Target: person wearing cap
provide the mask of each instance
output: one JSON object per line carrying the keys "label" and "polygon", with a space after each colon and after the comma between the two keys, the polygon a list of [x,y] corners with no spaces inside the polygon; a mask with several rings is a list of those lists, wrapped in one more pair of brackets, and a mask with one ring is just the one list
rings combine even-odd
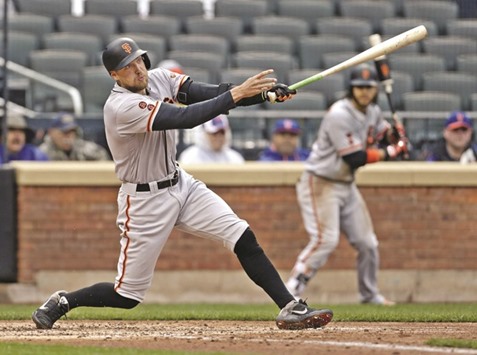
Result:
{"label": "person wearing cap", "polygon": [[471,119],[463,112],[459,111],[455,111],[446,119],[443,131],[443,136],[430,150],[426,158],[427,161],[450,161],[459,162],[463,164],[476,162],[477,154],[477,144],[473,142],[473,124]]}
{"label": "person wearing cap", "polygon": [[[6,162],[13,161],[45,161],[49,160],[47,155],[41,151],[35,144],[28,143],[33,139],[34,131],[28,127],[27,123],[24,117],[15,113],[11,114],[8,114],[7,118],[6,149]],[[4,146],[0,143],[0,164],[5,163],[5,153]],[[2,138],[2,142],[3,144],[3,136]]]}
{"label": "person wearing cap", "polygon": [[284,119],[276,121],[272,135],[270,145],[261,152],[258,159],[260,161],[302,161],[306,160],[310,152],[308,149],[299,147],[299,142],[301,133],[301,129],[297,121],[290,119]]}
{"label": "person wearing cap", "polygon": [[178,161],[182,164],[209,163],[244,163],[244,158],[240,153],[230,147],[231,139],[231,130],[229,126],[228,120],[226,115],[220,115],[212,119],[199,126],[196,132],[195,144],[185,149],[180,155]]}
{"label": "person wearing cap", "polygon": [[39,147],[52,161],[102,161],[111,160],[109,153],[105,148],[95,142],[86,140],[82,138],[82,131],[80,127],[72,114],[68,113],[60,113],[52,122],[44,139],[44,141]]}
{"label": "person wearing cap", "polygon": [[309,282],[326,262],[339,243],[340,234],[344,234],[353,248],[357,251],[357,265],[359,302],[381,305],[393,305],[394,303],[383,296],[378,287],[377,279],[379,264],[378,242],[366,204],[355,182],[355,173],[362,166],[369,163],[397,158],[402,150],[392,127],[384,118],[381,110],[375,102],[378,94],[378,78],[374,67],[368,64],[363,64],[351,69],[348,95],[334,103],[326,113],[321,123],[309,157],[304,164],[305,169],[295,187],[304,225],[309,237],[309,242],[299,254],[287,283],[289,290],[297,297],[302,297]]}

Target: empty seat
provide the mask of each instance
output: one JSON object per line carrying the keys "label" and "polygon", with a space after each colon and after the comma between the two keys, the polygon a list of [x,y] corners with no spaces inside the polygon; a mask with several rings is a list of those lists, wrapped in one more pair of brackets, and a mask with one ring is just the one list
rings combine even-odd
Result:
{"label": "empty seat", "polygon": [[[395,110],[403,110],[403,95],[408,92],[412,92],[415,91],[414,85],[414,81],[412,77],[409,73],[393,70],[392,69],[391,74],[393,80],[392,87],[392,91],[391,96],[392,104]],[[380,107],[384,110],[389,110],[390,108],[389,103],[387,103],[387,97],[386,100],[386,105]],[[384,88],[380,90],[384,95],[385,93]]]}
{"label": "empty seat", "polygon": [[357,0],[359,1],[344,1],[340,2],[340,13],[346,17],[354,17],[364,19],[371,23],[373,32],[381,33],[381,21],[385,18],[395,17],[395,7],[391,2],[387,1]]}
{"label": "empty seat", "polygon": [[209,71],[211,80],[214,83],[219,81],[219,77],[220,71],[224,68],[225,62],[225,58],[218,56],[213,53],[205,52],[195,52],[178,50],[176,51],[169,51],[167,55],[168,59],[172,59],[177,61],[181,66],[186,67],[204,69]]}
{"label": "empty seat", "polygon": [[185,29],[185,23],[187,18],[195,16],[204,16],[204,10],[202,1],[198,0],[151,0],[149,4],[149,15],[155,15],[168,16],[177,18],[180,22],[182,31],[186,30]]}
{"label": "empty seat", "polygon": [[298,57],[300,61],[300,66],[302,69],[315,68],[321,68],[325,67],[323,61],[323,55],[327,53],[346,52],[354,52],[355,46],[353,39],[347,37],[334,35],[312,35],[310,36],[303,36],[298,39]]}
{"label": "empty seat", "polygon": [[238,52],[232,56],[232,62],[234,67],[243,68],[257,68],[261,70],[274,69],[276,76],[280,82],[287,82],[287,72],[297,67],[295,58],[291,55],[287,53],[263,52]]}
{"label": "empty seat", "polygon": [[196,82],[211,83],[218,83],[217,79],[212,77],[209,71],[210,70],[205,69],[189,67],[184,67],[183,70],[186,75],[190,76],[192,80]]}
{"label": "empty seat", "polygon": [[[9,31],[7,39],[8,41],[7,51],[8,53],[8,59],[13,62],[17,63],[23,66],[29,66],[29,55],[30,51],[35,50],[39,48],[40,43],[36,35],[26,32],[13,31]],[[0,53],[4,54],[3,40],[0,43]],[[3,31],[0,31],[0,38],[3,38],[4,34]]]}
{"label": "empty seat", "polygon": [[472,95],[471,93],[471,110],[473,111],[477,111],[477,93],[473,93]]}
{"label": "empty seat", "polygon": [[337,35],[345,36],[354,40],[356,50],[362,50],[362,38],[367,37],[372,34],[372,25],[366,20],[357,18],[345,17],[330,17],[332,18],[317,19],[317,30],[318,34]]}
{"label": "empty seat", "polygon": [[43,36],[43,48],[46,49],[79,50],[87,54],[88,60],[87,65],[96,65],[98,56],[102,51],[104,47],[101,38],[95,35],[82,33],[60,32],[53,32],[55,33],[50,33]]}
{"label": "empty seat", "polygon": [[236,17],[217,17],[212,19],[208,19],[201,17],[191,17],[186,20],[186,32],[190,34],[203,34],[221,36],[228,39],[233,49],[234,42],[238,36],[243,34],[243,28],[242,21]]}
{"label": "empty seat", "polygon": [[456,70],[456,56],[463,54],[473,54],[477,53],[477,41],[470,38],[450,36],[439,36],[437,37],[427,38],[422,42],[423,50],[426,53],[440,56],[444,58],[447,70]]}
{"label": "empty seat", "polygon": [[103,111],[103,107],[114,85],[114,81],[102,64],[101,66],[89,66],[82,69],[81,76],[81,91],[83,99],[84,109],[86,113],[98,113]]}
{"label": "empty seat", "polygon": [[405,93],[403,96],[404,109],[407,111],[444,111],[448,112],[456,110],[461,110],[461,101],[459,95],[444,92],[414,91],[416,92]]}
{"label": "empty seat", "polygon": [[285,36],[295,41],[301,36],[310,34],[308,23],[302,19],[292,17],[280,16],[265,16],[263,17],[257,17],[253,19],[253,33],[259,35],[268,35],[273,36],[277,35],[281,36]]}
{"label": "empty seat", "polygon": [[234,0],[217,0],[215,3],[215,15],[218,17],[226,16],[224,17],[236,17],[242,20],[243,28],[244,33],[251,33],[252,27],[253,18],[260,16],[265,16],[268,12],[268,3],[264,0],[242,0],[238,1]]}
{"label": "empty seat", "polygon": [[412,17],[426,19],[432,21],[437,25],[438,32],[441,36],[446,34],[446,23],[451,20],[454,20],[458,18],[458,6],[455,2],[449,1],[434,1],[428,0],[424,1],[405,1],[403,5],[403,13],[404,17]]}
{"label": "empty seat", "polygon": [[456,58],[456,67],[457,71],[462,72],[466,72],[470,74],[475,75],[477,74],[477,52],[476,54],[472,54],[460,55]]}
{"label": "empty seat", "polygon": [[70,15],[62,15],[58,17],[58,27],[61,32],[71,32],[93,34],[98,36],[103,40],[103,44],[107,44],[111,35],[118,32],[118,24],[116,19],[114,16],[102,15],[94,15],[90,14],[79,17]]}
{"label": "empty seat", "polygon": [[470,110],[470,94],[477,92],[477,76],[468,73],[452,72],[429,72],[424,74],[423,75],[423,90],[430,91],[440,91],[453,93],[460,96],[461,100],[462,110]]}
{"label": "empty seat", "polygon": [[407,54],[403,55],[397,54],[391,54],[389,58],[390,65],[393,70],[396,70],[409,73],[413,77],[415,90],[422,90],[422,75],[427,72],[434,71],[442,71],[446,70],[444,58],[436,55],[416,54]]}
{"label": "empty seat", "polygon": [[[326,69],[330,68],[350,58],[351,58],[357,54],[357,52],[333,52],[331,53],[327,53],[323,54],[323,68]],[[344,75],[345,80],[345,84],[347,85],[349,81],[350,71],[351,73],[352,68],[348,68],[340,72]]]}
{"label": "empty seat", "polygon": [[121,18],[120,23],[123,32],[136,33],[143,33],[162,37],[168,40],[173,35],[179,34],[181,31],[181,26],[180,21],[173,17],[157,15],[151,15],[147,17],[142,17],[134,15],[132,16],[125,16]]}
{"label": "empty seat", "polygon": [[27,13],[47,16],[55,20],[58,16],[72,13],[72,5],[71,1],[57,0],[43,0],[39,1],[25,0],[16,0],[18,7],[18,11],[21,13]]}
{"label": "empty seat", "polygon": [[[332,104],[346,88],[344,75],[341,73],[337,73],[326,77],[318,81],[316,81],[300,89],[299,88],[299,93],[310,92],[319,92],[323,94],[325,98],[326,102],[328,106]],[[309,70],[311,69],[306,69],[304,70],[293,70],[288,73],[289,81],[289,85],[296,83],[313,75],[320,71]]]}
{"label": "empty seat", "polygon": [[[17,31],[30,33],[36,35],[39,41],[43,35],[54,31],[54,22],[53,18],[46,16],[27,13],[20,13],[13,16],[11,16],[8,21],[8,29],[11,31]],[[0,21],[3,27],[3,19],[0,19]]]}
{"label": "empty seat", "polygon": [[[35,50],[30,52],[30,57],[31,69],[80,89],[82,70],[87,64],[88,59],[87,54],[81,51],[67,50]],[[44,110],[48,107],[51,110],[55,111],[64,109],[69,111],[72,107],[72,103],[70,97],[64,93],[36,82],[32,83],[32,102],[36,109]]]}
{"label": "empty seat", "polygon": [[193,51],[214,53],[219,56],[224,57],[226,60],[224,66],[227,64],[227,59],[230,53],[229,42],[225,38],[211,35],[199,35],[183,34],[179,34],[171,37],[169,41],[171,51],[172,50]]}
{"label": "empty seat", "polygon": [[456,20],[448,21],[446,25],[447,34],[451,36],[469,37],[473,39],[477,38],[477,21],[474,19],[458,19]]}
{"label": "empty seat", "polygon": [[110,37],[110,41],[120,37],[128,37],[134,39],[140,48],[147,51],[152,65],[153,67],[166,58],[167,50],[167,42],[165,38],[145,33],[131,33],[127,32],[125,33],[115,34]]}
{"label": "empty seat", "polygon": [[[231,69],[226,69],[221,72],[220,76],[221,82],[240,84],[242,83],[250,77],[257,74],[260,69],[252,68],[229,68]],[[273,73],[270,77],[277,77]]]}
{"label": "empty seat", "polygon": [[235,51],[239,52],[242,51],[262,51],[284,53],[293,53],[294,45],[293,41],[289,38],[284,36],[278,36],[254,35],[243,35],[237,37],[235,43]]}
{"label": "empty seat", "polygon": [[319,18],[333,17],[335,13],[335,7],[332,1],[297,0],[292,1],[286,0],[279,0],[277,8],[277,13],[279,16],[294,17],[305,20],[308,24],[310,33],[317,33],[316,20]]}
{"label": "empty seat", "polygon": [[436,36],[438,33],[437,25],[432,21],[413,17],[414,18],[407,17],[405,18],[395,17],[381,19],[381,27],[382,35],[394,36],[404,32],[420,25],[424,25],[426,27],[429,37]]}
{"label": "empty seat", "polygon": [[[419,41],[407,45],[401,48],[396,52],[395,53],[400,55],[406,53],[417,54],[421,53],[422,49]],[[363,49],[367,49],[371,47],[369,40],[369,37],[364,37],[363,40]],[[381,41],[383,42],[389,39],[394,36],[387,35],[383,35],[385,36],[381,36]]]}
{"label": "empty seat", "polygon": [[138,5],[136,1],[126,0],[115,0],[114,3],[110,0],[84,0],[84,14],[107,15],[119,17],[133,15],[138,15]]}

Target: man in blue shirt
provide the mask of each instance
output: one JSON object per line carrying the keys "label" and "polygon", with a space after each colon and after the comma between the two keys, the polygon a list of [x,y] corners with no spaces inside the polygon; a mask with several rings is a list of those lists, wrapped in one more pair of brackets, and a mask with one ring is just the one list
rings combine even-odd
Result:
{"label": "man in blue shirt", "polygon": [[305,161],[310,153],[308,149],[300,148],[299,143],[301,129],[297,121],[290,119],[284,119],[276,121],[270,145],[260,153],[258,161]]}
{"label": "man in blue shirt", "polygon": [[[28,143],[33,137],[34,132],[28,127],[25,118],[17,114],[10,114],[7,118],[6,147],[6,151],[7,162],[18,160],[27,161],[47,161],[48,159],[47,155],[41,151],[35,145]],[[3,144],[0,144],[0,164],[5,163],[5,153]]]}

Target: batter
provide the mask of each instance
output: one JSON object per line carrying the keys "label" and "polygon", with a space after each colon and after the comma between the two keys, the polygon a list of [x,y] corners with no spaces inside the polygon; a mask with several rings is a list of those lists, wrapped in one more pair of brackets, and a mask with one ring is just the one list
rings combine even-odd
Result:
{"label": "batter", "polygon": [[276,93],[279,102],[289,99],[296,93],[285,85],[276,83],[276,79],[268,77],[272,70],[266,70],[248,79],[240,85],[225,84],[213,85],[195,82],[185,75],[158,68],[149,71],[151,64],[146,52],[138,47],[135,41],[129,38],[118,38],[110,43],[103,53],[103,64],[116,82],[104,107],[104,118],[107,141],[115,163],[115,171],[122,184],[118,194],[118,209],[117,224],[121,232],[121,247],[117,268],[117,276],[114,283],[99,283],[73,292],[57,291],[33,313],[32,318],[38,328],[50,329],[59,318],[71,309],[82,306],[132,308],[143,301],[147,290],[150,286],[157,260],[174,227],[201,237],[217,241],[236,254],[247,275],[268,294],[281,310],[276,320],[277,327],[283,329],[315,328],[324,326],[332,319],[331,310],[316,310],[308,307],[304,301],[297,301],[286,288],[278,273],[261,248],[247,222],[239,218],[221,198],[178,166],[176,162],[176,129],[191,128],[201,124],[240,105],[246,106],[262,103],[267,99],[267,92]]}
{"label": "batter", "polygon": [[368,163],[396,158],[403,151],[402,142],[397,140],[395,131],[383,117],[381,110],[375,103],[378,93],[378,84],[376,72],[371,66],[364,64],[352,69],[348,96],[334,103],[324,117],[310,155],[305,164],[305,170],[296,186],[297,196],[306,230],[310,238],[309,243],[299,255],[287,284],[288,289],[298,298],[302,295],[308,282],[325,263],[339,242],[340,230],[344,233],[350,243],[358,252],[357,267],[360,301],[364,303],[385,304],[394,304],[380,294],[377,284],[377,274],[379,263],[378,243],[367,207],[354,181],[356,169]]}

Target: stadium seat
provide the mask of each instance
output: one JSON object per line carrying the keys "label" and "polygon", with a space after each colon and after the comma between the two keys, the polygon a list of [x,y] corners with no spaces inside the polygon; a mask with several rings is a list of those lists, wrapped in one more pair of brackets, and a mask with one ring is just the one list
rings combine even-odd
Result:
{"label": "stadium seat", "polygon": [[[403,110],[403,95],[408,92],[412,92],[415,91],[414,86],[414,81],[411,75],[408,73],[400,71],[392,70],[391,72],[391,76],[393,80],[392,87],[392,91],[391,96],[392,104],[395,110]],[[387,101],[387,97],[386,100],[386,104],[380,107],[384,110],[390,110],[389,104]],[[379,91],[385,96],[386,96],[384,88]]]}
{"label": "stadium seat", "polygon": [[180,21],[181,25],[181,31],[184,32],[185,30],[185,25],[187,18],[197,16],[203,17],[204,15],[203,2],[200,0],[150,0],[149,7],[149,15],[158,15],[171,17],[175,17]]}
{"label": "stadium seat", "polygon": [[408,17],[404,18],[396,17],[389,18],[383,18],[381,21],[381,34],[384,35],[394,36],[404,32],[420,25],[424,25],[428,32],[429,37],[437,36],[438,32],[437,25],[432,21],[420,18],[412,18]]}
{"label": "stadium seat", "polygon": [[446,25],[446,29],[447,35],[454,36],[467,37],[473,39],[477,39],[477,21],[474,19],[458,19],[456,20],[448,21]]}
{"label": "stadium seat", "polygon": [[297,68],[297,61],[293,56],[287,53],[265,52],[247,52],[238,52],[232,55],[232,66],[238,68],[257,68],[261,70],[274,69],[276,75],[279,82],[287,82],[287,75],[290,70]]}
{"label": "stadium seat", "polygon": [[354,52],[355,46],[353,39],[347,37],[335,35],[311,35],[309,36],[303,36],[298,39],[298,57],[300,61],[300,66],[302,69],[317,68],[324,68],[323,55],[327,53],[348,52]]}
{"label": "stadium seat", "polygon": [[228,40],[222,37],[210,35],[205,35],[179,34],[170,37],[169,44],[171,50],[193,51],[213,53],[224,58],[225,60],[223,67],[227,66],[230,55],[230,46]]}
{"label": "stadium seat", "polygon": [[[326,69],[330,68],[356,55],[359,52],[334,52],[330,53],[327,53],[323,54],[323,68]],[[342,71],[340,72],[344,75],[346,87],[349,80],[349,77],[351,69],[351,68],[349,68]]]}
{"label": "stadium seat", "polygon": [[460,96],[461,102],[461,106],[463,110],[470,110],[470,94],[477,92],[477,76],[468,73],[452,72],[445,72],[430,72],[423,74],[423,90],[429,91],[449,92]]}
{"label": "stadium seat", "polygon": [[108,43],[110,36],[118,32],[118,22],[114,16],[104,15],[94,15],[90,14],[79,17],[71,15],[60,15],[58,18],[58,29],[62,32],[84,33],[97,35],[102,39],[104,46]]}
{"label": "stadium seat", "polygon": [[181,25],[179,20],[174,17],[155,15],[151,15],[147,17],[142,17],[135,15],[131,16],[123,16],[120,21],[120,26],[123,32],[148,34],[161,37],[167,40],[173,35],[181,33]]}
{"label": "stadium seat", "polygon": [[84,109],[86,113],[102,113],[104,104],[109,95],[114,84],[114,81],[103,66],[88,66],[82,69],[81,76],[81,91],[83,99]]}
{"label": "stadium seat", "polygon": [[389,1],[356,0],[354,1],[342,1],[339,6],[341,15],[345,17],[353,17],[363,19],[369,21],[372,27],[373,33],[381,33],[381,23],[382,19],[387,18],[395,17],[395,5]]}
{"label": "stadium seat", "polygon": [[252,30],[254,34],[259,35],[281,36],[285,36],[296,42],[300,36],[311,34],[310,32],[308,24],[305,20],[297,18],[284,16],[266,16],[262,17],[256,17],[253,19]]}
{"label": "stadium seat", "polygon": [[193,68],[204,69],[208,71],[212,82],[217,83],[219,80],[220,71],[224,68],[226,59],[222,57],[218,56],[214,53],[206,52],[195,52],[179,50],[174,51],[169,51],[167,54],[168,59],[172,59],[177,61],[181,66]]}
{"label": "stadium seat", "polygon": [[185,74],[191,77],[191,79],[197,82],[210,83],[217,83],[221,82],[216,79],[217,78],[214,79],[211,75],[209,71],[209,70],[199,68],[191,67],[183,67],[183,70]]}
{"label": "stadium seat", "polygon": [[[231,69],[226,69],[221,72],[220,77],[222,82],[240,84],[250,77],[257,74],[261,70],[258,68],[229,68]],[[276,78],[276,73],[269,76]]]}
{"label": "stadium seat", "polygon": [[[18,31],[8,31],[7,43],[8,45],[7,49],[8,55],[9,60],[26,67],[30,66],[29,59],[29,55],[30,51],[35,50],[40,48],[40,43],[36,35],[31,33]],[[3,40],[0,43],[0,53],[4,54]],[[0,31],[0,38],[3,38],[4,35],[3,31]]]}
{"label": "stadium seat", "polygon": [[330,18],[318,19],[316,23],[318,35],[341,35],[353,39],[355,46],[355,50],[360,51],[362,50],[362,38],[367,37],[373,33],[371,24],[367,20],[356,18],[334,16]]}
{"label": "stadium seat", "polygon": [[403,94],[403,100],[404,110],[409,111],[443,111],[448,112],[456,110],[461,110],[461,101],[459,95],[447,92],[421,91],[412,92]]}
{"label": "stadium seat", "polygon": [[457,56],[456,61],[456,68],[458,72],[468,73],[473,75],[477,75],[477,53],[475,54],[469,54],[461,55]]}
{"label": "stadium seat", "polygon": [[458,19],[458,5],[452,1],[436,1],[428,0],[424,1],[405,1],[403,4],[403,13],[404,17],[411,17],[424,19],[432,21],[436,24],[438,30],[438,34],[442,35],[446,35],[446,25],[448,21]]}
{"label": "stadium seat", "polygon": [[447,70],[456,70],[456,56],[463,54],[477,54],[477,40],[469,38],[452,36],[437,36],[439,37],[427,38],[422,42],[423,52],[429,54],[438,55],[444,58]]}
{"label": "stadium seat", "polygon": [[[8,30],[11,31],[27,32],[36,36],[39,41],[44,34],[54,32],[55,28],[54,18],[43,15],[39,15],[27,13],[19,13],[14,16],[10,17],[8,21]],[[3,29],[3,17],[0,21]]]}
{"label": "stadium seat", "polygon": [[473,93],[472,95],[471,93],[471,110],[473,111],[477,111],[477,93]]}
{"label": "stadium seat", "polygon": [[218,17],[211,19],[196,16],[186,19],[186,32],[189,34],[197,34],[221,36],[228,40],[233,51],[235,41],[237,37],[243,34],[243,28],[242,21],[236,17]]}
{"label": "stadium seat", "polygon": [[57,19],[60,15],[68,15],[72,13],[72,1],[56,0],[43,0],[39,1],[25,0],[16,0],[18,7],[19,13],[41,15],[46,16],[52,19],[55,24]]}
{"label": "stadium seat", "polygon": [[217,0],[215,3],[215,17],[235,17],[239,18],[242,22],[243,28],[243,33],[252,33],[252,28],[253,18],[260,16],[266,16],[268,13],[268,4],[266,0],[242,0],[238,1],[234,0]]}
{"label": "stadium seat", "polygon": [[272,110],[304,110],[315,111],[326,110],[328,106],[327,100],[324,93],[317,91],[300,91],[300,92],[294,96],[293,100],[290,100],[283,104],[265,105],[265,109]]}
{"label": "stadium seat", "polygon": [[79,50],[87,54],[88,60],[87,65],[96,65],[98,58],[104,47],[101,38],[93,34],[64,32],[55,32],[43,35],[43,48],[46,49]]}
{"label": "stadium seat", "polygon": [[110,0],[84,0],[84,14],[104,15],[115,16],[119,19],[121,17],[125,16],[138,15],[138,6],[136,1],[126,0],[115,0],[114,3]]}
{"label": "stadium seat", "polygon": [[244,35],[236,37],[235,48],[235,52],[246,51],[262,51],[284,53],[293,53],[294,45],[293,41],[289,38],[284,36],[253,35],[252,35]]}
{"label": "stadium seat", "polygon": [[335,15],[335,7],[333,1],[328,1],[324,0],[320,1],[306,0],[296,0],[292,1],[286,0],[279,0],[277,4],[277,13],[279,16],[294,17],[304,20],[309,24],[309,34],[317,34],[316,23],[317,19],[331,17]]}

